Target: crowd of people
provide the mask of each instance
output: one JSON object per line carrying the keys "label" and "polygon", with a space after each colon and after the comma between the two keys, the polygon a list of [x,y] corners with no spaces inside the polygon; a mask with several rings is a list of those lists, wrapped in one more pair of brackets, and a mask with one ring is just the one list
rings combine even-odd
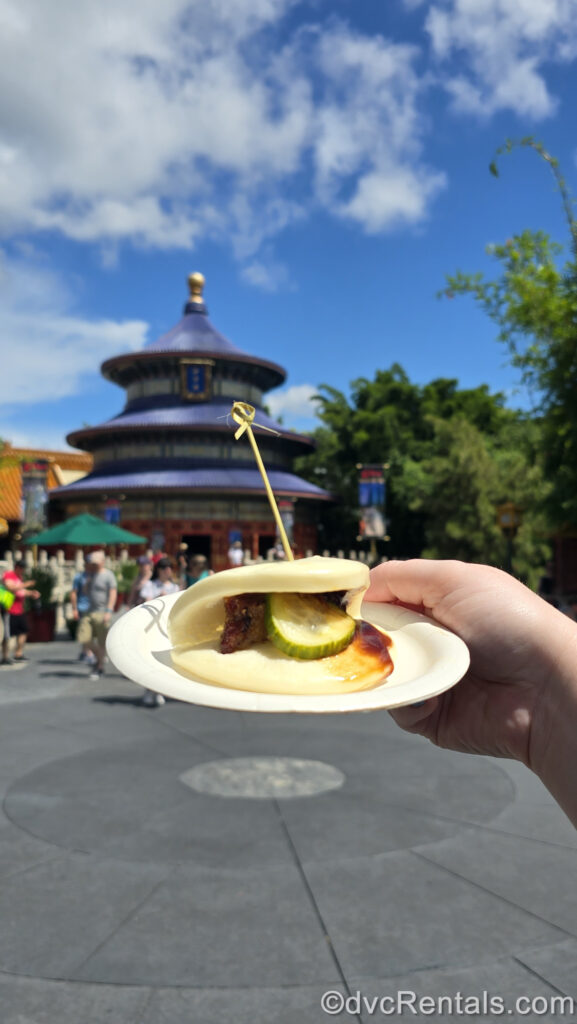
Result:
{"label": "crowd of people", "polygon": [[[74,576],[70,596],[72,619],[77,622],[76,637],[80,645],[79,660],[88,666],[91,680],[99,680],[105,672],[106,638],[117,605],[118,587],[116,576],[106,565],[106,555],[102,549],[86,554],[84,569]],[[177,558],[173,560],[164,552],[150,551],[138,558],[138,571],[125,601],[130,610],[147,601],[179,591],[212,574],[207,558],[201,554],[188,555],[186,545],[182,545]],[[25,565],[23,560],[18,560],[12,569],[6,571],[0,580],[3,601],[0,605],[3,626],[1,664],[6,666],[27,661],[24,651],[27,636],[27,601],[38,599],[40,595],[34,588],[34,579],[25,579]],[[148,706],[157,706],[165,702],[161,695],[146,690],[142,702]]]}
{"label": "crowd of people", "polygon": [[[188,556],[185,546],[180,549],[175,567],[169,556],[162,552],[155,558],[151,553],[138,559],[138,572],[131,589],[128,600],[128,607],[133,608],[147,601],[175,593],[212,574],[206,556],[199,554]],[[142,702],[146,707],[156,707],[165,704],[165,697],[152,690],[148,689],[143,693]]]}

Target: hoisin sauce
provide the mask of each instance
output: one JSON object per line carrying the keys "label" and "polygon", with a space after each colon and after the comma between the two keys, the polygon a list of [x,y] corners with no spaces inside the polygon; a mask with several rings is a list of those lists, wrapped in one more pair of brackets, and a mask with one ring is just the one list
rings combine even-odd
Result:
{"label": "hoisin sauce", "polygon": [[392,641],[390,637],[377,628],[363,620],[357,623],[354,640],[357,646],[362,650],[373,657],[378,657],[382,664],[384,676],[388,674],[393,670],[393,663],[389,649],[392,645]]}

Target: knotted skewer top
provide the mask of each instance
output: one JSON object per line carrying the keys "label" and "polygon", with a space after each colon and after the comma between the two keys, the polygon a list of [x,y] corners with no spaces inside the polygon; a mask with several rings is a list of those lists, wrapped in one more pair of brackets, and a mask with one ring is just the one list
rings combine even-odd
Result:
{"label": "knotted skewer top", "polygon": [[262,477],[287,560],[295,560],[281,517],[254,435],[252,427],[255,426],[273,433],[278,433],[265,426],[254,423],[255,413],[255,408],[247,403],[236,401],[232,407],[231,414],[233,419],[239,426],[234,436],[236,440],[240,439],[244,433],[247,433],[258,467]]}

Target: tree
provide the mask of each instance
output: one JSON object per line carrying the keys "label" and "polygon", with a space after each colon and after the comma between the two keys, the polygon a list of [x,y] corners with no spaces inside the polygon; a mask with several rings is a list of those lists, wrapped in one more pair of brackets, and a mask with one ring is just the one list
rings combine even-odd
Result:
{"label": "tree", "polygon": [[421,554],[426,557],[445,558],[449,557],[503,566],[507,563],[506,540],[497,523],[496,508],[507,501],[512,501],[522,513],[522,522],[514,544],[513,571],[534,587],[549,555],[546,520],[535,507],[534,495],[544,487],[541,465],[535,457],[535,432],[531,423],[518,419],[509,421],[505,430],[497,434],[485,434],[461,413],[448,419],[432,418],[434,433],[430,454],[425,462],[414,467],[409,464],[405,467],[405,476],[411,483],[410,508],[426,511],[425,546]]}
{"label": "tree", "polygon": [[[498,152],[509,152],[517,145],[533,149],[550,167],[560,194],[569,229],[571,254],[559,268],[558,264],[563,248],[541,231],[525,231],[488,250],[500,266],[499,275],[491,281],[482,275],[458,273],[447,276],[446,295],[469,294],[499,327],[498,339],[506,345],[513,365],[520,369],[524,381],[534,393],[536,410],[541,419],[541,439],[545,474],[551,485],[546,494],[547,511],[550,519],[559,526],[577,523],[577,223],[573,215],[573,199],[558,164],[539,142],[530,137],[517,143],[509,142]],[[491,172],[497,174],[497,165],[492,162]]]}
{"label": "tree", "polygon": [[395,363],[389,370],[377,370],[373,382],[363,378],[352,382],[350,402],[342,392],[322,384],[317,398],[322,426],[316,432],[317,451],[298,462],[297,470],[338,495],[341,503],[326,512],[324,525],[328,548],[355,546],[359,520],[357,488],[359,463],[387,463],[387,515],[391,539],[385,550],[389,556],[409,557],[423,554],[505,564],[505,542],[496,525],[496,505],[512,499],[525,510],[515,570],[529,580],[543,566],[548,553],[543,525],[534,512],[534,494],[541,488],[542,472],[536,452],[538,426],[525,422],[524,415],[506,408],[502,394],[491,394],[486,384],[474,389],[459,389],[456,380],[437,379],[422,387],[411,383],[402,367]]}
{"label": "tree", "polygon": [[410,482],[410,507],[424,512],[427,516],[425,557],[452,557],[474,562],[487,561],[497,563],[503,560],[502,537],[496,522],[495,499],[498,472],[496,462],[492,459],[484,435],[461,414],[445,420],[435,417],[430,418],[434,433],[428,459],[412,467],[407,465],[405,475]]}

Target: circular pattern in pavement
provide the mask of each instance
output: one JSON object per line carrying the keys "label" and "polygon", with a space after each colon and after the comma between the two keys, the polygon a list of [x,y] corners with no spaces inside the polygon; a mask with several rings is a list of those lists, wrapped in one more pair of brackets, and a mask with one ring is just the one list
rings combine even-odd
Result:
{"label": "circular pattern in pavement", "polygon": [[472,763],[461,757],[455,771],[455,756],[420,742],[385,740],[377,735],[365,735],[352,721],[349,727],[315,728],[304,734],[299,724],[268,725],[266,730],[234,736],[225,728],[202,732],[202,743],[181,732],[110,747],[93,748],[73,756],[48,762],[13,783],[3,806],[10,820],[32,835],[66,850],[91,853],[117,860],[177,864],[229,865],[233,869],[250,865],[272,866],[287,863],[286,837],[279,823],[279,809],[304,862],[322,862],[408,849],[458,833],[468,821],[489,821],[510,802],[514,794],[508,777],[489,762]]}
{"label": "circular pattern in pavement", "polygon": [[236,759],[230,758],[200,764],[180,775],[180,781],[199,793],[236,799],[273,799],[282,800],[314,796],[340,788],[345,781],[345,775],[335,767],[318,761],[281,757],[249,757]]}

